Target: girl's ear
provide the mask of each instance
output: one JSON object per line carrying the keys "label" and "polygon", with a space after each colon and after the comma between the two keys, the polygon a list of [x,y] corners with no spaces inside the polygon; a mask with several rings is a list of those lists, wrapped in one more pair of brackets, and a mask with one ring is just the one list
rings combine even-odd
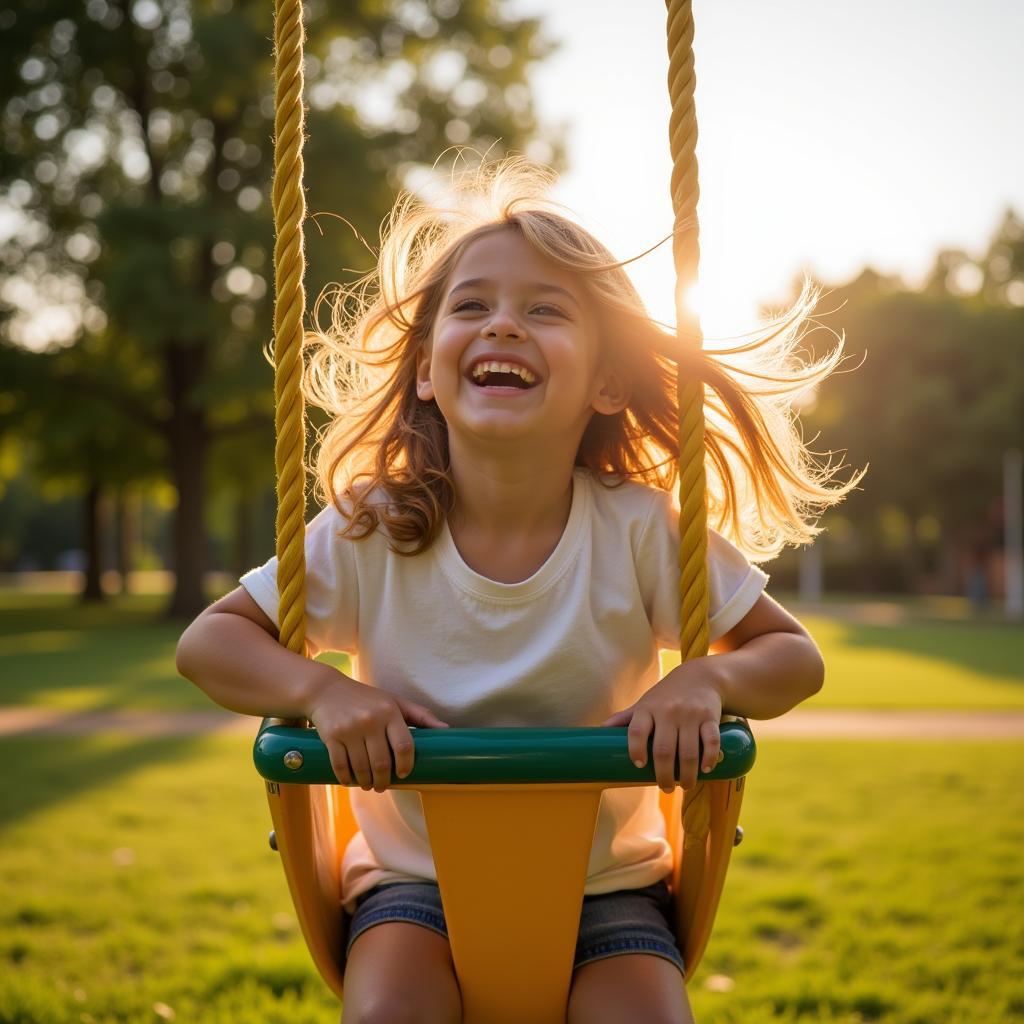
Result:
{"label": "girl's ear", "polygon": [[621,411],[627,406],[631,396],[631,387],[625,374],[620,369],[607,367],[598,377],[599,389],[592,403],[593,409],[598,413],[606,415],[612,415]]}
{"label": "girl's ear", "polygon": [[426,403],[434,399],[434,391],[430,376],[431,358],[428,346],[422,345],[416,357],[416,388],[418,398]]}

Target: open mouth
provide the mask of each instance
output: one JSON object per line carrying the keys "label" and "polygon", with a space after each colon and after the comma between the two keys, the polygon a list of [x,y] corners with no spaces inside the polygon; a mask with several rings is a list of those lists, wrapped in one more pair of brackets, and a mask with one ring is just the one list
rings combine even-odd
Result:
{"label": "open mouth", "polygon": [[522,390],[528,390],[536,386],[538,379],[534,373],[522,365],[483,360],[472,368],[470,378],[475,385],[482,388],[512,388]]}

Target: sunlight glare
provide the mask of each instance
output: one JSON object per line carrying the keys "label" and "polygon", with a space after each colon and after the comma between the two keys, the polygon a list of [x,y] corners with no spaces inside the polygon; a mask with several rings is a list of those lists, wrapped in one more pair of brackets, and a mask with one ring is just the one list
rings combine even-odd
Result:
{"label": "sunlight glare", "polygon": [[[726,347],[739,337],[756,331],[761,322],[757,303],[752,297],[742,294],[734,281],[708,273],[702,273],[698,282],[687,290],[685,303],[699,316],[704,338],[704,347],[710,349]],[[674,282],[670,279],[659,288],[659,294],[673,295]]]}

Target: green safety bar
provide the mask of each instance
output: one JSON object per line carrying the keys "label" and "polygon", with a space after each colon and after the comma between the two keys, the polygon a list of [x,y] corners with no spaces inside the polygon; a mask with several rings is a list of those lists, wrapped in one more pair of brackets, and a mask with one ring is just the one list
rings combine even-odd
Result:
{"label": "green safety bar", "polygon": [[[413,771],[402,780],[392,774],[392,785],[571,783],[599,782],[653,785],[656,781],[650,741],[646,766],[637,769],[628,755],[627,728],[549,728],[429,729],[412,727],[415,750]],[[266,780],[280,783],[337,784],[326,748],[314,728],[293,728],[276,719],[264,719],[254,747],[254,760],[258,773]],[[701,780],[735,779],[746,775],[753,765],[757,750],[749,726],[743,719],[723,720],[720,728],[722,757],[711,772],[698,775]]]}

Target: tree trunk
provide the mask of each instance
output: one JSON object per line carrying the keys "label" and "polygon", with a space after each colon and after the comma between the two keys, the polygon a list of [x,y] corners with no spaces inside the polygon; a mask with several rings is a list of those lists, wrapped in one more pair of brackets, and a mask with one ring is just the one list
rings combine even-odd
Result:
{"label": "tree trunk", "polygon": [[120,594],[124,595],[130,592],[129,580],[132,564],[132,551],[134,543],[134,502],[127,487],[123,486],[118,489],[116,497],[116,544],[115,548],[117,569],[120,583]]}
{"label": "tree trunk", "polygon": [[[205,379],[210,340],[173,338],[164,347],[165,386],[172,410],[168,433],[172,470],[178,493],[178,504],[175,516],[173,546],[174,550],[175,590],[166,614],[169,618],[193,619],[206,605],[202,584],[208,556],[204,516],[205,474],[210,438],[205,404],[197,395],[197,388]],[[224,166],[223,145],[231,133],[231,122],[213,118],[212,160],[207,170],[208,196],[224,198],[216,182]],[[213,257],[213,233],[203,230],[195,265],[195,285],[198,294],[210,297],[216,269]],[[158,185],[151,185],[154,200],[161,203],[166,198]],[[154,166],[151,182],[157,179]]]}
{"label": "tree trunk", "polygon": [[192,619],[204,608],[203,577],[206,568],[207,544],[204,517],[205,477],[209,441],[205,409],[192,401],[195,386],[202,378],[205,371],[205,349],[200,345],[171,344],[165,351],[168,390],[173,411],[169,424],[168,435],[172,473],[178,496],[173,528],[173,566],[175,573],[175,589],[166,613],[169,618]]}
{"label": "tree trunk", "polygon": [[957,595],[960,591],[959,553],[958,546],[949,533],[944,530],[940,552],[939,575],[939,592],[945,595]]}
{"label": "tree trunk", "polygon": [[903,548],[903,570],[905,574],[904,586],[909,593],[918,594],[923,592],[924,562],[922,547],[917,532],[917,526],[920,516],[918,512],[904,509],[909,526],[907,538]]}
{"label": "tree trunk", "polygon": [[102,566],[102,526],[101,487],[98,481],[90,480],[83,498],[83,544],[86,558],[84,586],[80,594],[81,603],[98,603],[106,600],[101,586]]}
{"label": "tree trunk", "polygon": [[824,584],[824,536],[819,536],[813,544],[805,546],[800,549],[798,575],[798,592],[800,600],[806,602],[820,602],[823,596]]}
{"label": "tree trunk", "polygon": [[238,493],[235,520],[235,548],[234,567],[236,575],[239,576],[252,567],[251,551],[252,547],[252,525],[251,502],[249,495],[243,490]]}

